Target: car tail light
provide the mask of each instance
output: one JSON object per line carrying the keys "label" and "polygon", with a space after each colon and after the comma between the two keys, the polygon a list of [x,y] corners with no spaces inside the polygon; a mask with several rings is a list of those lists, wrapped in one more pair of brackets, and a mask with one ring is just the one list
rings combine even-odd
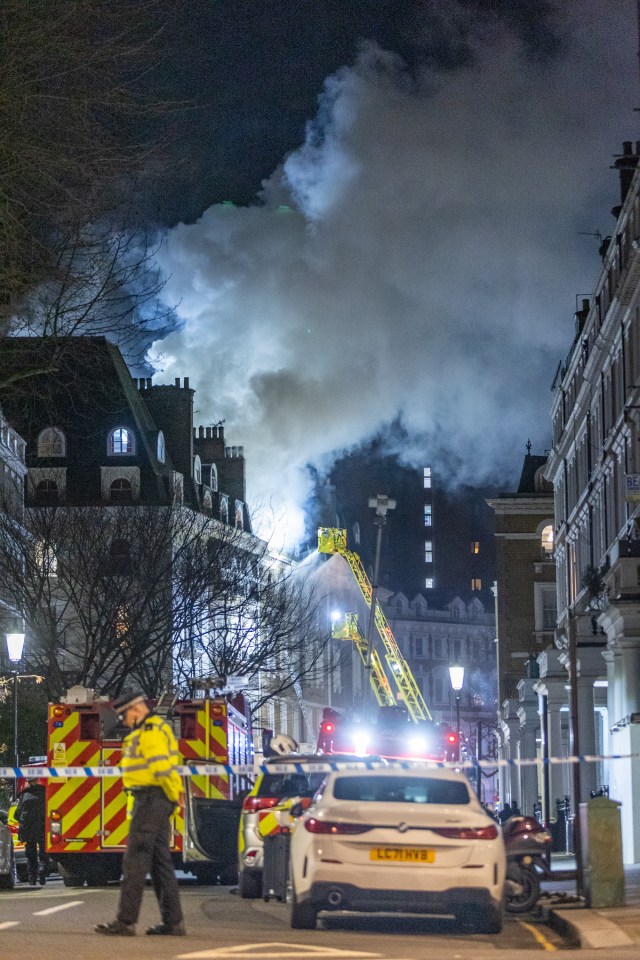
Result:
{"label": "car tail light", "polygon": [[304,821],[304,826],[307,831],[314,834],[349,835],[361,834],[370,830],[371,826],[365,824],[333,822],[310,818]]}
{"label": "car tail light", "polygon": [[12,835],[17,835],[19,830],[18,824],[9,824],[9,831],[10,831]]}
{"label": "car tail light", "polygon": [[279,798],[275,797],[265,797],[249,796],[244,799],[242,807],[243,811],[248,812],[255,812],[276,806],[279,802]]}
{"label": "car tail light", "polygon": [[498,829],[494,824],[482,827],[476,828],[463,827],[431,828],[434,833],[447,838],[465,840],[492,840],[497,838],[498,834]]}

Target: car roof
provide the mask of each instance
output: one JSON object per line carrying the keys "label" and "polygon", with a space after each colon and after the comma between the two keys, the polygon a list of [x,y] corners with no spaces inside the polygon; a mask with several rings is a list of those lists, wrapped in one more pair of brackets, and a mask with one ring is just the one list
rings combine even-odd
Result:
{"label": "car roof", "polygon": [[375,769],[357,769],[332,771],[328,776],[335,778],[344,775],[359,777],[368,777],[383,776],[387,778],[421,778],[428,777],[434,779],[446,780],[469,783],[468,779],[461,771],[435,766],[424,765],[412,767],[383,767]]}
{"label": "car roof", "polygon": [[330,754],[291,754],[269,757],[264,761],[265,765],[289,764],[300,763],[361,762],[384,762],[381,757],[375,756],[365,756],[353,754],[343,754],[334,753]]}

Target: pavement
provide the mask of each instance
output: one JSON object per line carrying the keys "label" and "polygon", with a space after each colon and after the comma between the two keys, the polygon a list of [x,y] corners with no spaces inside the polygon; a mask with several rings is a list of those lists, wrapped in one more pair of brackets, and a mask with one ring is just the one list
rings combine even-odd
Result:
{"label": "pavement", "polygon": [[558,872],[558,878],[543,882],[543,895],[539,905],[544,920],[570,943],[576,947],[593,949],[604,948],[628,947],[640,943],[640,864],[624,867],[625,887],[624,903],[616,906],[588,907],[585,899],[577,897],[575,879],[569,880],[562,876],[576,867],[574,858],[559,855],[552,855],[552,869]]}

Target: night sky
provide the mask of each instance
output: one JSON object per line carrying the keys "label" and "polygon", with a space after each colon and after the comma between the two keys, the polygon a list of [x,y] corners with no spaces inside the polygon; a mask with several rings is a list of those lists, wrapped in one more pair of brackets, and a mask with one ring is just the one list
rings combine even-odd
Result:
{"label": "night sky", "polygon": [[529,436],[537,453],[549,446],[550,381],[573,339],[576,298],[589,295],[599,271],[598,237],[612,232],[619,188],[611,164],[623,141],[639,138],[636,3],[632,0],[567,0],[557,5],[536,0],[361,0],[294,0],[275,2],[191,0],[167,34],[166,83],[191,106],[175,115],[165,158],[171,177],[149,177],[149,215],[165,239],[158,260],[168,279],[164,299],[177,307],[180,328],[152,348],[157,382],[187,375],[196,389],[196,424],[225,420],[228,442],[246,447],[250,499],[272,506],[291,539],[300,532],[300,509],[310,488],[304,465],[327,469],[335,457],[383,431],[389,449],[416,466],[428,462],[455,481],[514,481]]}

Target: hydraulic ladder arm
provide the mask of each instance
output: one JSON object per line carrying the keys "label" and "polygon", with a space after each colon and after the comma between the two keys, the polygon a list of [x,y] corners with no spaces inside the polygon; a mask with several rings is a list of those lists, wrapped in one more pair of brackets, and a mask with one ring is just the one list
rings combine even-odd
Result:
{"label": "hydraulic ladder arm", "polygon": [[[332,626],[332,637],[340,639],[353,641],[365,667],[367,663],[367,640],[360,631],[357,614],[347,613],[341,619],[334,622]],[[379,656],[376,650],[372,650],[371,658],[370,683],[379,706],[394,706],[396,702]]]}
{"label": "hydraulic ladder arm", "polygon": [[[395,683],[411,718],[416,722],[433,719],[408,664],[402,654],[379,603],[376,602],[374,617],[377,629],[385,648],[385,656]],[[318,551],[331,554],[337,553],[344,557],[352,571],[368,607],[371,608],[372,586],[358,554],[348,549],[346,530],[334,528],[320,528],[318,532]]]}

